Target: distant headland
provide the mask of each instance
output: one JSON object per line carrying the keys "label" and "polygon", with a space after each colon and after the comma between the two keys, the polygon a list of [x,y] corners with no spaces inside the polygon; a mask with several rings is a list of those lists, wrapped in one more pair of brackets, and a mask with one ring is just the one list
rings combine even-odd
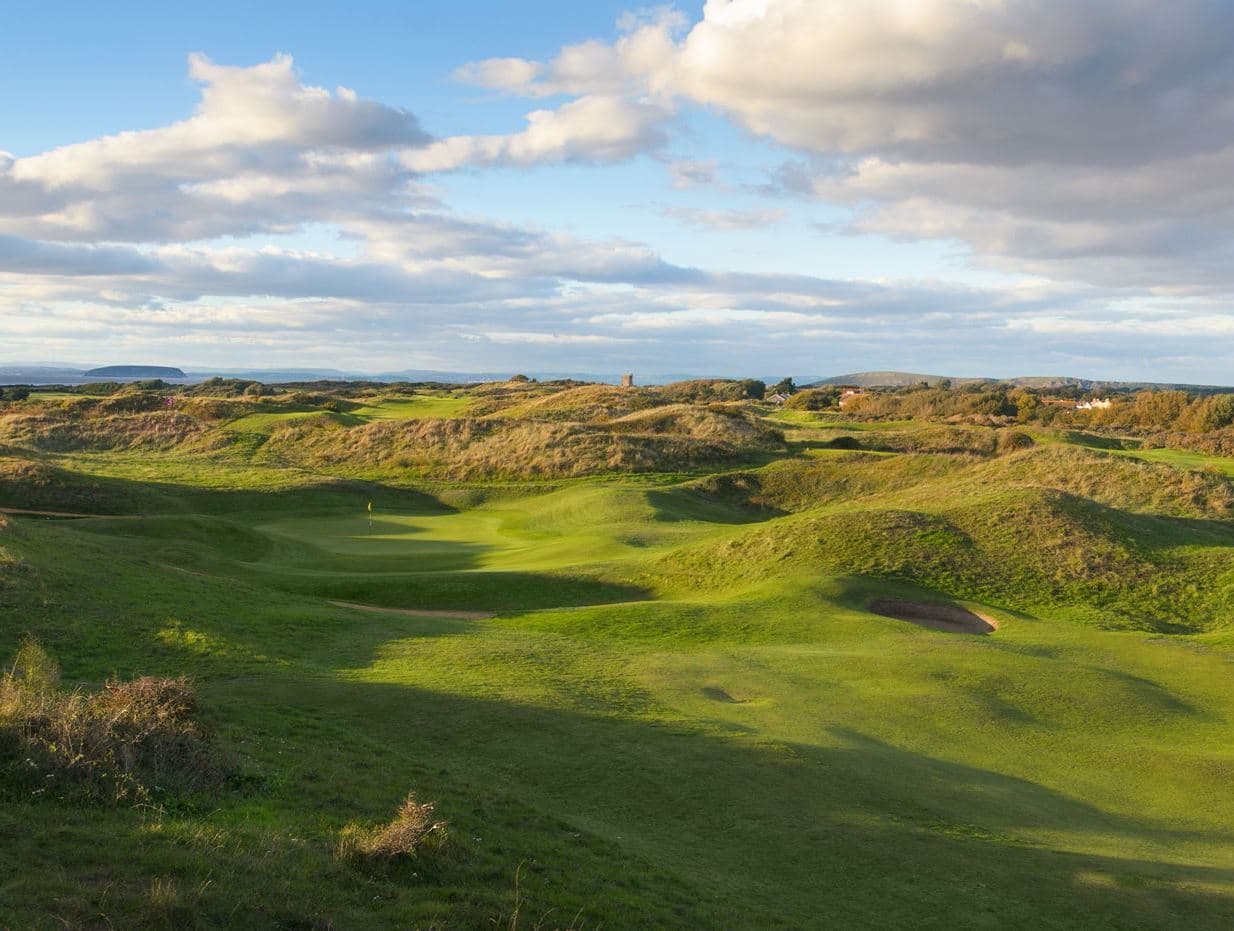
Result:
{"label": "distant headland", "polygon": [[164,378],[183,379],[187,377],[181,368],[161,366],[139,365],[113,365],[88,370],[84,372],[84,376],[106,378]]}

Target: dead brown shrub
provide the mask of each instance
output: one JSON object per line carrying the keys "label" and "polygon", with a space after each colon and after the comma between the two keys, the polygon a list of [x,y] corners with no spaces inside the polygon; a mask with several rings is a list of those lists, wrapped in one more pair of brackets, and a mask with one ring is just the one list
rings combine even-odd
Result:
{"label": "dead brown shrub", "polygon": [[65,691],[59,688],[59,670],[54,660],[34,641],[27,637],[9,671],[0,678],[0,786],[27,796],[73,797],[114,803],[142,801],[171,793],[190,793],[218,787],[226,779],[229,769],[192,717],[196,704],[192,687],[186,679],[145,677],[125,682],[109,680],[99,692]]}
{"label": "dead brown shrub", "polygon": [[360,859],[391,861],[405,857],[414,858],[422,853],[440,849],[448,839],[447,822],[434,820],[435,803],[418,803],[410,793],[400,806],[394,818],[387,824],[369,827],[353,822],[346,825],[340,832],[336,850],[338,858],[347,860]]}

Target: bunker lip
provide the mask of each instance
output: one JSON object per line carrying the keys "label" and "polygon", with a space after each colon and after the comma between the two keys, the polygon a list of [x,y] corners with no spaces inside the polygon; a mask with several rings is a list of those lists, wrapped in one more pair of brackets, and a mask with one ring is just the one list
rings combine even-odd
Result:
{"label": "bunker lip", "polygon": [[944,632],[985,635],[998,629],[998,622],[992,618],[969,610],[958,605],[942,602],[922,602],[893,599],[876,599],[868,603],[867,610],[872,613]]}

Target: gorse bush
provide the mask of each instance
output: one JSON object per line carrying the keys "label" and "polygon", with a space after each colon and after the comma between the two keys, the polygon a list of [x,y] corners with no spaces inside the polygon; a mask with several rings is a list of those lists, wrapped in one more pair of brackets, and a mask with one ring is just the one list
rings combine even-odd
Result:
{"label": "gorse bush", "polygon": [[1016,430],[999,431],[997,445],[999,453],[1010,453],[1034,447],[1035,442],[1030,435]]}
{"label": "gorse bush", "polygon": [[0,788],[21,796],[48,796],[114,803],[142,801],[175,793],[190,793],[218,787],[228,776],[228,767],[192,718],[197,702],[187,679],[144,677],[125,682],[109,680],[99,692],[60,689],[58,664],[34,640],[26,638],[9,670],[0,680]]}
{"label": "gorse bush", "polygon": [[441,849],[448,837],[447,822],[434,819],[435,803],[418,803],[410,793],[400,806],[394,818],[386,824],[373,827],[368,827],[354,822],[347,825],[340,831],[336,852],[339,859],[350,860],[362,859],[386,861],[415,857],[424,852]]}

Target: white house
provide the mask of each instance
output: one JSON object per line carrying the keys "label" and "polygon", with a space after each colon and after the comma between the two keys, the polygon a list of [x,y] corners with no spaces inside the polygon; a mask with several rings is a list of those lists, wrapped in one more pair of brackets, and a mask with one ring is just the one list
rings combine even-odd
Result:
{"label": "white house", "polygon": [[864,396],[866,393],[865,389],[858,387],[842,387],[838,404],[842,408],[850,401],[854,398]]}

